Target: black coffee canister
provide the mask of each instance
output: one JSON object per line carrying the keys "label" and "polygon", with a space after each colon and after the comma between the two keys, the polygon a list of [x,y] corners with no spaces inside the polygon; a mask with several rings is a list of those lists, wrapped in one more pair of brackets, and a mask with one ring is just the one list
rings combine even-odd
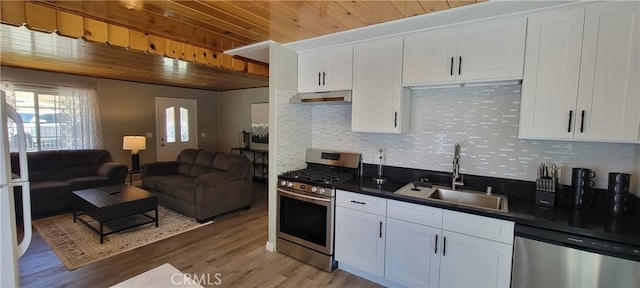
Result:
{"label": "black coffee canister", "polygon": [[608,174],[608,189],[606,203],[606,208],[609,216],[616,217],[621,217],[625,212],[629,194],[631,179],[630,181],[631,175],[630,174],[617,172],[613,172]]}
{"label": "black coffee canister", "polygon": [[571,201],[572,207],[579,209],[587,209],[591,206],[592,196],[592,189],[594,185],[593,176],[594,178],[596,173],[589,169],[585,168],[573,168],[572,171]]}

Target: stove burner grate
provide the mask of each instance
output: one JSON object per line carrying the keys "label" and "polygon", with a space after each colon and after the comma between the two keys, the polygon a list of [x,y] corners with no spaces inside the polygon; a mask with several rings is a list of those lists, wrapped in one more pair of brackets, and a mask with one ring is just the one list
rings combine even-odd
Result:
{"label": "stove burner grate", "polygon": [[330,185],[346,181],[352,178],[353,176],[352,174],[343,172],[333,171],[314,169],[302,169],[300,170],[290,171],[282,174],[282,177],[284,177],[306,182]]}

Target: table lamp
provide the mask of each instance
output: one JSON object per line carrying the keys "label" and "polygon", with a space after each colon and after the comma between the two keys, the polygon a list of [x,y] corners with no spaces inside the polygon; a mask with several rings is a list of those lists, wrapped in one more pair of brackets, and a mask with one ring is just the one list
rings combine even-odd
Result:
{"label": "table lamp", "polygon": [[132,164],[131,170],[139,170],[139,150],[146,150],[146,137],[142,136],[123,136],[123,150],[131,150]]}

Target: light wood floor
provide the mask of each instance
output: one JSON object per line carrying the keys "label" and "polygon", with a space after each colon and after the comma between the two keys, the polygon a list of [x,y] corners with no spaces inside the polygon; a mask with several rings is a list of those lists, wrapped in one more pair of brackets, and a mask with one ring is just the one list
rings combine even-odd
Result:
{"label": "light wood floor", "polygon": [[254,202],[251,209],[232,213],[215,218],[213,223],[191,231],[108,258],[72,271],[68,271],[40,235],[34,230],[32,243],[25,255],[20,260],[21,282],[22,287],[108,287],[165,263],[169,263],[184,273],[199,275],[209,275],[210,283],[217,282],[215,276],[217,272],[222,283],[218,287],[380,287],[376,284],[341,270],[329,273],[281,254],[266,251],[268,217],[267,184],[255,183]]}

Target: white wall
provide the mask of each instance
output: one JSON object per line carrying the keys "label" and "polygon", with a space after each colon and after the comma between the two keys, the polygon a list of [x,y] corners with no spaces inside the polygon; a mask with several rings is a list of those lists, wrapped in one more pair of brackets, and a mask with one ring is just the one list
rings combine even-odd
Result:
{"label": "white wall", "polygon": [[219,117],[218,128],[218,140],[216,148],[219,151],[229,152],[231,148],[241,146],[239,133],[244,129],[246,131],[251,131],[251,104],[269,102],[269,87],[257,88],[218,92],[218,105],[219,109],[218,113]]}
{"label": "white wall", "polygon": [[635,144],[595,143],[589,142],[525,140],[517,139],[521,85],[497,86],[417,90],[412,91],[410,133],[402,134],[353,133],[350,129],[351,105],[318,105],[313,107],[313,147],[361,152],[366,163],[377,163],[374,159],[379,148],[385,148],[386,165],[450,172],[454,143],[461,143],[462,155],[460,163],[462,173],[503,178],[535,181],[536,169],[540,163],[561,163],[564,167],[564,184],[570,184],[572,167],[592,168],[596,173],[596,187],[607,188],[608,172],[633,172]]}
{"label": "white wall", "polygon": [[292,105],[287,102],[297,91],[297,52],[275,43],[270,45],[270,64],[269,79],[269,132],[270,136],[269,143],[269,228],[267,250],[275,249],[276,231],[277,199],[276,190],[277,174],[305,166],[304,157],[306,149],[311,147],[311,108],[300,105]]}

